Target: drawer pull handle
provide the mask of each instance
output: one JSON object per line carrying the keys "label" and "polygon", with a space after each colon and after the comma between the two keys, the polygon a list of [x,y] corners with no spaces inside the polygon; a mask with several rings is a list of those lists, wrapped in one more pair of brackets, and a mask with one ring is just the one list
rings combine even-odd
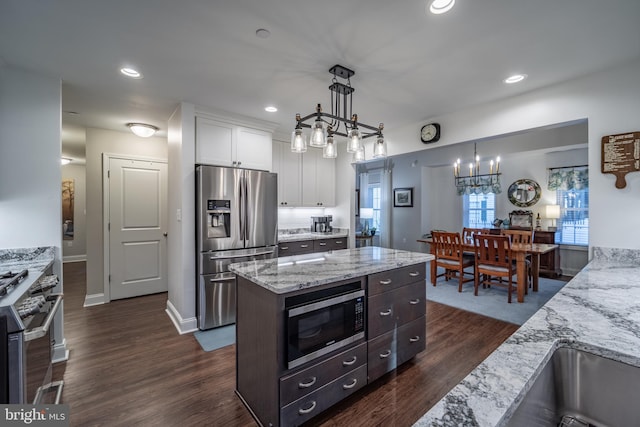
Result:
{"label": "drawer pull handle", "polygon": [[387,316],[391,315],[392,311],[392,310],[390,307],[389,309],[383,312],[379,312],[380,316]]}
{"label": "drawer pull handle", "polygon": [[343,389],[346,390],[353,388],[357,384],[357,380],[358,379],[354,378],[352,383],[350,384],[343,384]]}
{"label": "drawer pull handle", "polygon": [[410,300],[409,302],[411,305],[415,305],[419,303],[420,301],[420,299],[418,298],[414,300]]}
{"label": "drawer pull handle", "polygon": [[388,285],[392,283],[392,280],[391,279],[387,279],[385,280],[381,280],[378,282],[382,285]]}
{"label": "drawer pull handle", "polygon": [[385,352],[383,353],[378,354],[380,355],[378,356],[382,359],[389,357],[391,355],[391,351],[390,349]]}
{"label": "drawer pull handle", "polygon": [[351,366],[356,362],[357,358],[356,356],[353,356],[352,360],[347,361],[343,361],[343,366]]}
{"label": "drawer pull handle", "polygon": [[300,414],[298,415],[303,415],[307,414],[311,412],[315,409],[316,405],[316,401],[312,401],[311,404],[311,406],[307,409],[300,408],[298,412]]}
{"label": "drawer pull handle", "polygon": [[316,383],[317,379],[315,376],[311,378],[310,381],[306,382],[307,383],[300,382],[298,385],[300,389],[308,388],[312,386]]}
{"label": "drawer pull handle", "polygon": [[325,242],[321,242],[320,244],[319,242],[319,246],[326,246],[326,243]]}
{"label": "drawer pull handle", "polygon": [[310,246],[307,244],[303,244],[299,246],[302,248],[307,248]]}
{"label": "drawer pull handle", "polygon": [[410,272],[409,275],[409,276],[414,277],[416,277],[420,275],[420,272],[418,271],[414,272]]}
{"label": "drawer pull handle", "polygon": [[415,336],[415,337],[409,339],[409,341],[412,343],[417,342],[421,339],[420,338],[419,336]]}
{"label": "drawer pull handle", "polygon": [[339,245],[342,244],[342,241],[335,241],[335,244]]}
{"label": "drawer pull handle", "polygon": [[286,250],[290,249],[286,246],[282,246],[281,248],[280,246],[280,250]]}

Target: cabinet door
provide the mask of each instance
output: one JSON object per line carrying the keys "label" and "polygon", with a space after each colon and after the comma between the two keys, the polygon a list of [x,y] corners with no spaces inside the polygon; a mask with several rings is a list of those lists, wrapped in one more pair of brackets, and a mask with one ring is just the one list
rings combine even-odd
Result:
{"label": "cabinet door", "polygon": [[321,149],[314,148],[310,148],[303,154],[302,165],[302,200],[303,206],[310,207],[320,207],[335,206],[335,160],[323,158]]}
{"label": "cabinet door", "polygon": [[236,162],[236,166],[244,168],[270,171],[272,168],[272,136],[267,132],[249,128],[240,127],[237,129]]}
{"label": "cabinet door", "polygon": [[301,194],[301,173],[302,155],[291,151],[289,143],[280,142],[280,170],[278,178],[279,186],[279,206],[286,207],[298,207],[302,205]]}
{"label": "cabinet door", "polygon": [[196,149],[195,151],[196,163],[200,163],[224,166],[234,166],[235,156],[234,150],[235,144],[235,129],[233,125],[204,118],[196,117]]}

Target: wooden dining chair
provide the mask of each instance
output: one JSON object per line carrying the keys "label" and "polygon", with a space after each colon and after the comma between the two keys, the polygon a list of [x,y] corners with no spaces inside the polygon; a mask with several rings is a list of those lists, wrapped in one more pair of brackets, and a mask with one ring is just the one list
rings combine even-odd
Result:
{"label": "wooden dining chair", "polygon": [[[516,243],[529,244],[533,242],[534,230],[507,229],[508,230],[503,230],[503,234],[509,236],[512,244]],[[527,254],[525,258],[527,266],[528,287],[531,287],[533,282],[532,271],[532,264],[531,255]]]}
{"label": "wooden dining chair", "polygon": [[[444,232],[432,231],[436,267],[442,267],[445,271],[436,277],[444,276],[447,281],[457,275],[459,281],[458,292],[462,292],[462,287],[463,283],[474,280],[475,274],[464,270],[475,265],[474,255],[465,255],[463,251],[462,242],[459,232]],[[473,276],[465,278],[465,274]],[[436,282],[432,285],[436,286]]]}
{"label": "wooden dining chair", "polygon": [[[508,291],[508,301],[510,304],[512,299],[511,295],[512,291],[517,290],[517,283],[514,283],[513,277],[517,271],[511,249],[510,237],[502,235],[478,234],[474,236],[474,242],[476,255],[474,295],[478,296],[478,289],[480,284],[484,287],[493,285],[507,287]],[[505,282],[501,279],[507,279]]]}

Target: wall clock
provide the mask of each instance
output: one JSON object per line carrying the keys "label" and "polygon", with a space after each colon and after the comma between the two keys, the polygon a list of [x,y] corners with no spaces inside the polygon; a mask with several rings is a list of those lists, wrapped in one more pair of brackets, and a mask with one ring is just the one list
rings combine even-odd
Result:
{"label": "wall clock", "polygon": [[528,179],[520,179],[511,184],[507,192],[509,200],[513,205],[520,207],[528,207],[533,205],[540,199],[541,193],[541,189],[539,185],[536,181]]}
{"label": "wall clock", "polygon": [[433,143],[438,141],[440,137],[440,126],[437,122],[424,125],[421,129],[421,141],[426,144],[429,143]]}

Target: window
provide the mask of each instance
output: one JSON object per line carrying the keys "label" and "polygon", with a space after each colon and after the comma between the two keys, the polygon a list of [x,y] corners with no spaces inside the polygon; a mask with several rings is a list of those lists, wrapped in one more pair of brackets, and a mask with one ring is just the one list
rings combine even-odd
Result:
{"label": "window", "polygon": [[589,193],[588,188],[579,190],[557,190],[557,203],[560,207],[560,219],[558,219],[556,224],[557,228],[556,239],[556,244],[579,245],[588,245],[588,239],[589,217],[588,213],[589,197]]}
{"label": "window", "polygon": [[366,190],[368,194],[367,199],[371,201],[371,206],[373,209],[373,219],[368,220],[369,228],[373,227],[377,227],[379,233],[383,232],[379,228],[381,221],[381,193],[380,172],[370,172]]}
{"label": "window", "polygon": [[463,196],[463,226],[471,228],[489,228],[493,227],[493,222],[495,218],[495,193],[489,193],[487,194],[468,194]]}

